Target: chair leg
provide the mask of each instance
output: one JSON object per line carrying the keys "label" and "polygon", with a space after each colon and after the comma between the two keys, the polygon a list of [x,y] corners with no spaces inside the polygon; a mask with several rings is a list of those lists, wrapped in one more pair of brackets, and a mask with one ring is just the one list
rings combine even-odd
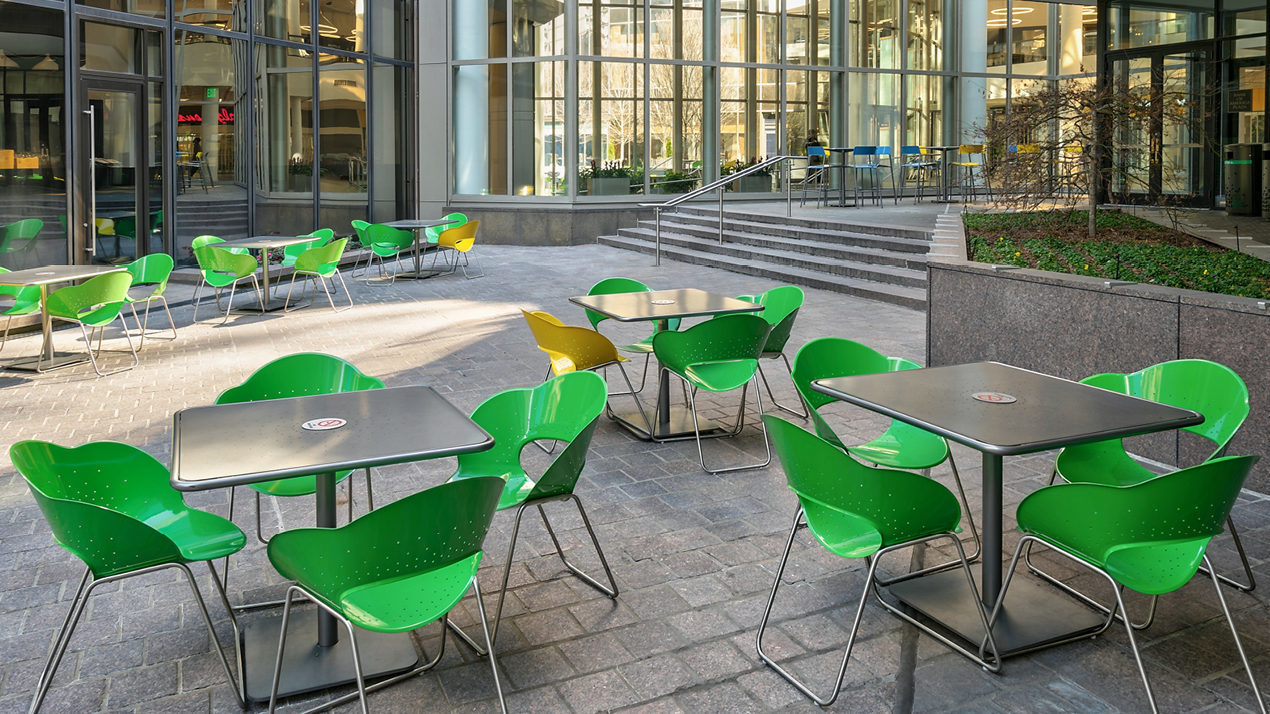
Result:
{"label": "chair leg", "polygon": [[[320,276],[314,276],[314,282],[320,282],[331,306],[333,311],[337,313],[351,308],[351,296],[349,296],[350,304],[342,309],[336,307],[331,291],[327,285],[326,279]],[[313,291],[316,292],[316,286]],[[338,270],[335,274],[338,275]]]}
{"label": "chair leg", "polygon": [[344,309],[351,308],[354,304],[352,296],[350,291],[340,272],[337,269],[334,274],[339,280],[345,294],[348,300],[348,307]]}
{"label": "chair leg", "polygon": [[[1247,577],[1247,582],[1243,583],[1216,572],[1215,578],[1225,584],[1244,592],[1252,592],[1256,586],[1255,578],[1250,566],[1245,550],[1232,518],[1228,516],[1227,521],[1227,527],[1241,561],[1245,573]],[[1214,577],[1214,571],[1209,567],[1203,567],[1198,571],[1210,577]]]}
{"label": "chair leg", "polygon": [[[695,406],[696,387],[688,391],[690,406],[693,418],[694,433],[701,465],[707,473],[714,474],[765,467],[771,462],[771,450],[766,425],[762,422],[761,417],[764,412],[761,399],[761,392],[757,384],[757,374],[753,379],[756,389],[756,397],[760,417],[759,424],[762,430],[766,451],[765,461],[744,465],[712,469],[706,465],[704,458],[698,413]],[[748,390],[748,381],[742,393],[741,406],[737,425],[733,434],[738,434],[744,426],[744,417],[745,395]]]}
{"label": "chair leg", "polygon": [[544,499],[537,502],[537,509],[555,547],[557,553],[566,568],[585,583],[611,599],[615,599],[618,594],[618,589],[609,565],[586,513],[578,497],[573,493],[560,497],[560,500],[572,500],[577,508],[587,530],[609,583],[607,587],[570,562],[565,556],[556,535],[549,522],[542,506],[546,501],[556,499]]}
{"label": "chair leg", "polygon": [[[1217,579],[1212,579],[1215,591],[1233,638],[1242,663],[1246,672],[1260,711],[1265,714],[1267,710],[1252,670],[1222,591],[1221,586]],[[1203,558],[1205,564],[1210,572],[1215,572],[1206,553]]]}
{"label": "chair leg", "polygon": [[[805,405],[799,399],[799,411],[787,406],[779,403],[771,389],[762,367],[761,360],[758,369],[759,374],[774,406],[786,412],[804,419],[809,416]],[[789,363],[787,358],[782,351],[779,355],[784,361],[792,381],[792,368]]]}
{"label": "chair leg", "polygon": [[89,593],[93,589],[90,584],[91,570],[86,567],[69,609],[61,627],[37,684],[35,695],[29,709],[32,714],[39,709],[50,685],[55,672],[60,663],[66,647],[81,614]]}
{"label": "chair leg", "polygon": [[[970,563],[976,562],[980,556],[982,549],[982,543],[974,521],[973,512],[968,503],[955,461],[950,450],[948,459],[963,509],[963,514],[966,518],[976,547],[974,553],[965,558]],[[886,586],[936,572],[947,570],[960,566],[960,560],[951,560],[944,563],[925,567],[915,571],[911,571],[892,578],[878,578],[878,584]],[[925,476],[930,477],[930,469],[925,469]]]}
{"label": "chair leg", "polygon": [[[233,675],[219,639],[217,635],[204,600],[193,576],[187,565],[180,563],[174,565],[184,573],[192,591],[209,632],[212,646],[216,651],[221,661],[228,680],[233,690],[240,708],[246,709],[245,697]],[[238,630],[236,619],[222,590],[220,594],[230,616],[234,632],[234,643],[236,661],[239,665],[239,681],[242,681],[241,660],[239,655]],[[210,561],[206,561],[211,571],[213,582],[220,585]]]}
{"label": "chair leg", "polygon": [[[144,320],[141,327],[141,341],[137,348],[139,352],[143,347],[145,338],[148,336],[152,339],[174,340],[177,339],[178,334],[165,296],[161,295],[154,299],[147,300],[144,316]],[[162,337],[148,334],[148,317],[151,305],[156,299],[161,302],[164,312],[169,320],[172,337]],[[136,316],[134,306],[134,321]]]}
{"label": "chair leg", "polygon": [[286,634],[288,627],[291,608],[294,594],[303,591],[295,585],[288,588],[284,603],[279,636],[279,641],[274,670],[271,682],[271,689],[268,710],[271,714],[276,711],[277,693],[285,647]]}

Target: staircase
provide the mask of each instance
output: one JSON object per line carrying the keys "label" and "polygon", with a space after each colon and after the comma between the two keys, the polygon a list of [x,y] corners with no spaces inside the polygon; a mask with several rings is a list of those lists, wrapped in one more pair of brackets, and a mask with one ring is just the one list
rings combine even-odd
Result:
{"label": "staircase", "polygon": [[[662,254],[665,258],[769,278],[777,282],[821,289],[921,310],[926,308],[927,254],[931,247],[931,233],[909,228],[863,225],[845,221],[800,219],[725,209],[724,243],[719,243],[717,210],[684,205],[662,214],[661,229]],[[655,221],[645,219],[632,228],[620,228],[617,235],[598,237],[600,244],[652,254],[655,249]]]}
{"label": "staircase", "polygon": [[[197,236],[207,234],[215,235],[227,240],[239,239],[248,237],[248,208],[246,196],[230,198],[213,196],[209,198],[198,197],[196,193],[178,197],[177,201],[176,222],[174,228],[177,238],[174,242],[178,248],[187,247],[192,239]],[[184,256],[177,255],[178,262]]]}

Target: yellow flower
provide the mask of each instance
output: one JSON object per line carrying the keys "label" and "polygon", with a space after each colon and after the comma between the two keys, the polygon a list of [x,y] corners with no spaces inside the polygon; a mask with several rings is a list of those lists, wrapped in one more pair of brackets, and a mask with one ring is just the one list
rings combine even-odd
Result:
{"label": "yellow flower", "polygon": [[1206,275],[1208,274],[1208,270],[1206,268],[1203,272],[1204,275]]}
{"label": "yellow flower", "polygon": [[1021,255],[1021,253],[1022,252],[1016,251],[1014,255],[1017,257]]}
{"label": "yellow flower", "polygon": [[1087,270],[1089,269],[1089,265],[1087,264],[1085,264],[1084,269]]}

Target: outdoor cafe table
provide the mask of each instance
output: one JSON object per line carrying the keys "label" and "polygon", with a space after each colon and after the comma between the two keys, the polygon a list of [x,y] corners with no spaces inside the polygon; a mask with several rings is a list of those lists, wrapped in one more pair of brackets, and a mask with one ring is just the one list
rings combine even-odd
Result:
{"label": "outdoor cafe table", "polygon": [[318,239],[313,236],[257,236],[240,240],[228,241],[212,244],[216,247],[229,249],[238,248],[260,251],[262,268],[262,290],[260,306],[256,308],[244,307],[238,309],[245,312],[269,312],[283,309],[287,303],[283,300],[270,298],[269,281],[269,251],[278,249],[293,245],[310,242]]}
{"label": "outdoor cafe table", "polygon": [[[174,414],[171,483],[179,491],[199,491],[317,473],[316,526],[324,528],[336,527],[335,472],[483,451],[494,445],[491,437],[429,386],[402,387],[187,408]],[[356,681],[348,643],[340,639],[337,620],[320,610],[311,617],[291,617],[287,640],[300,646],[287,646],[278,695],[287,696]],[[280,613],[245,622],[242,635],[246,694],[253,701],[268,701],[279,636]],[[363,669],[367,678],[409,670],[418,660],[410,636],[363,632],[357,634]]]}
{"label": "outdoor cafe table", "polygon": [[[697,289],[665,290],[570,297],[570,302],[621,322],[656,321],[658,331],[668,329],[668,321],[672,319],[762,311],[762,305]],[[638,414],[615,414],[618,421],[638,436],[656,441],[694,437],[693,416],[688,409],[671,409],[669,394],[669,373],[660,369],[660,375],[654,434],[649,434],[637,423]],[[700,422],[702,435],[716,435],[723,432],[703,418]]]}
{"label": "outdoor cafe table", "polygon": [[[1203,422],[1199,413],[1113,392],[992,361],[886,373],[814,380],[812,389],[930,431],[982,452],[982,526],[983,552],[979,583],[984,604],[991,609],[1000,591],[1002,575],[1003,456],[1026,454],[1065,446],[1179,428]],[[1100,628],[1105,618],[1054,589],[1044,587],[1027,578],[1015,578],[994,632],[1001,654],[1015,654]],[[887,589],[899,599],[973,643],[983,641],[982,626],[960,570],[947,570],[891,584]]]}
{"label": "outdoor cafe table", "polygon": [[48,287],[54,284],[89,278],[102,274],[124,271],[123,267],[104,265],[51,265],[4,273],[0,273],[0,284],[21,287],[40,286],[40,305],[43,340],[40,356],[19,359],[6,364],[5,368],[13,370],[41,372],[84,363],[90,361],[86,353],[56,353],[53,345],[51,319],[47,311]]}
{"label": "outdoor cafe table", "polygon": [[444,271],[429,270],[424,272],[421,265],[421,231],[427,228],[454,223],[453,219],[440,218],[442,219],[404,219],[383,224],[390,227],[412,231],[414,235],[413,249],[414,261],[414,272],[397,273],[396,279],[424,279],[433,277],[444,273]]}

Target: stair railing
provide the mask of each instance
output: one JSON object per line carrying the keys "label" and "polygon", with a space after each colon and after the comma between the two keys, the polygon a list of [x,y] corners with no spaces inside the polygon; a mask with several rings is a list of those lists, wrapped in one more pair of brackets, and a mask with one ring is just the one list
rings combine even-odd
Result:
{"label": "stair railing", "polygon": [[674,207],[714,191],[718,191],[718,204],[719,224],[718,229],[719,243],[723,244],[724,234],[724,219],[723,206],[726,186],[744,177],[764,171],[781,163],[785,186],[787,206],[787,217],[792,217],[792,161],[807,162],[807,156],[776,156],[771,157],[735,173],[720,178],[708,184],[662,203],[639,203],[643,207],[650,207],[654,209],[655,226],[655,266],[660,266],[661,254],[661,237],[660,224],[662,210]]}

